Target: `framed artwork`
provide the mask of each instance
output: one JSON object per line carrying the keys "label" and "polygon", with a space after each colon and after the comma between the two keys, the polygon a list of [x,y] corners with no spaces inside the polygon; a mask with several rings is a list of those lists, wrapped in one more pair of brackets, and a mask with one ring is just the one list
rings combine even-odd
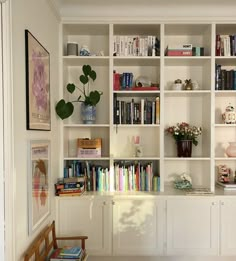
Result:
{"label": "framed artwork", "polygon": [[25,30],[25,38],[26,60],[26,108],[27,130],[45,130],[49,131],[51,128],[50,101],[50,56],[48,52],[31,33],[27,30]]}
{"label": "framed artwork", "polygon": [[29,231],[30,235],[43,221],[50,213],[49,191],[50,177],[50,141],[46,140],[40,141],[30,141],[29,146],[29,160],[28,183],[28,197]]}

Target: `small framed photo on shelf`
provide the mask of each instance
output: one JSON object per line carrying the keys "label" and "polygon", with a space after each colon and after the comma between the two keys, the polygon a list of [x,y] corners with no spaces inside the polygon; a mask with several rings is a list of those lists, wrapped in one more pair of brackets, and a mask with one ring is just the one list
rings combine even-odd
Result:
{"label": "small framed photo on shelf", "polygon": [[25,40],[26,62],[26,113],[27,125],[26,123],[27,130],[44,130],[48,131],[51,130],[50,100],[50,57],[49,53],[29,31],[25,29]]}
{"label": "small framed photo on shelf", "polygon": [[46,140],[38,140],[40,141],[34,140],[29,142],[29,155],[28,186],[28,200],[29,234],[32,234],[37,227],[46,219],[50,212],[49,190],[50,172],[50,141]]}

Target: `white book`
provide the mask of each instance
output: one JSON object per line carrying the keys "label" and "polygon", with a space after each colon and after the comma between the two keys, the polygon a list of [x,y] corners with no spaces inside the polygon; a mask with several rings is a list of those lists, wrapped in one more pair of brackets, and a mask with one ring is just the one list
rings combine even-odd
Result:
{"label": "white book", "polygon": [[141,109],[141,124],[144,124],[144,108],[145,100],[143,99],[141,99],[141,107],[140,105]]}

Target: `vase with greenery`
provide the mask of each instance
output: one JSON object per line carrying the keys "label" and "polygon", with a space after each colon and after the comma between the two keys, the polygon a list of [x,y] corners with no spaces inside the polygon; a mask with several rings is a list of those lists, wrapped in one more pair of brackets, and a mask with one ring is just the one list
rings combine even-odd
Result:
{"label": "vase with greenery", "polygon": [[[83,65],[82,70],[83,73],[80,75],[79,79],[82,85],[83,85],[82,88],[77,86],[73,83],[68,83],[66,87],[67,91],[71,94],[76,90],[78,90],[79,94],[78,98],[75,100],[66,102],[63,98],[56,104],[56,112],[59,117],[63,120],[69,117],[73,114],[74,110],[74,103],[78,103],[80,102],[82,106],[81,107],[82,116],[84,123],[93,123],[95,122],[96,114],[96,106],[100,100],[101,96],[103,93],[100,91],[96,90],[90,91],[90,83],[91,79],[93,82],[96,80],[97,76],[96,72],[94,71],[90,65]],[[88,111],[93,115],[88,115]],[[88,116],[88,118],[85,117]]]}

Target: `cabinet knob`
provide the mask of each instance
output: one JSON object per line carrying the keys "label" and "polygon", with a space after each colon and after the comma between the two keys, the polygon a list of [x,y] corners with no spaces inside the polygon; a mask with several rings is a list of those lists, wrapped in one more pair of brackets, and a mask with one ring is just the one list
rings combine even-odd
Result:
{"label": "cabinet knob", "polygon": [[221,202],[221,205],[224,205],[224,202]]}
{"label": "cabinet knob", "polygon": [[115,205],[115,203],[116,202],[112,201],[112,205]]}
{"label": "cabinet knob", "polygon": [[103,203],[104,207],[106,204],[105,200]]}
{"label": "cabinet knob", "polygon": [[212,202],[212,206],[216,205],[216,202]]}

